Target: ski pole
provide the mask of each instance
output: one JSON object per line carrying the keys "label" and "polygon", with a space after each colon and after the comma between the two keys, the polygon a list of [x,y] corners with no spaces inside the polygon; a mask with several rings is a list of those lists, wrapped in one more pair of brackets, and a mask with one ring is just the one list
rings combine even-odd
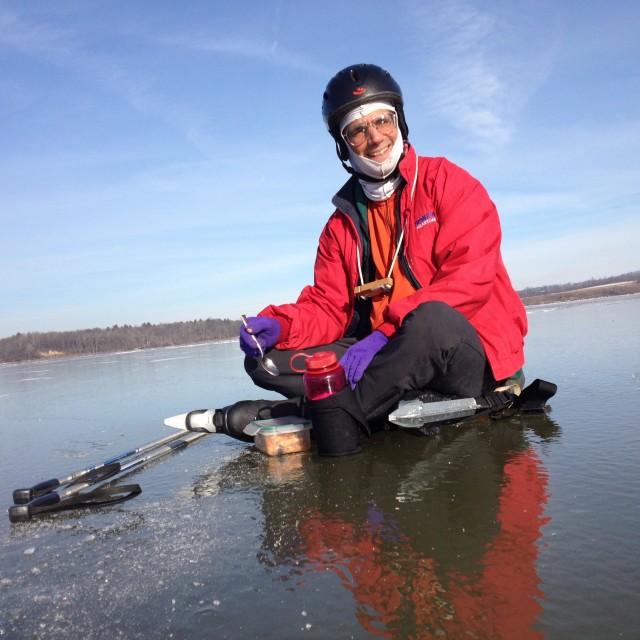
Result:
{"label": "ski pole", "polygon": [[185,432],[178,432],[158,440],[117,455],[89,468],[73,472],[62,478],[53,478],[39,483],[29,488],[17,489],[13,491],[13,500],[15,505],[25,504],[36,498],[51,492],[65,485],[80,482],[90,478],[94,479],[88,484],[94,484],[113,475],[114,464],[131,456],[148,451],[164,445],[183,436]]}
{"label": "ski pole", "polygon": [[[111,483],[119,479],[140,467],[169,453],[180,450],[185,447],[208,434],[207,432],[181,432],[173,437],[170,441],[156,446],[147,453],[131,460],[122,463],[116,462],[110,463],[106,469],[102,468],[96,474],[86,476],[83,480],[75,482],[59,490],[53,490],[33,499],[27,503],[14,505],[9,508],[9,520],[14,523],[28,521],[35,515],[42,513],[76,507],[105,505],[115,502],[119,502],[126,498],[120,497],[99,502],[95,498],[102,496],[98,490],[91,492],[83,500],[82,491],[99,482],[112,478]],[[132,497],[141,492],[137,486],[128,487],[132,492],[126,497]],[[120,474],[118,478],[113,477]]]}

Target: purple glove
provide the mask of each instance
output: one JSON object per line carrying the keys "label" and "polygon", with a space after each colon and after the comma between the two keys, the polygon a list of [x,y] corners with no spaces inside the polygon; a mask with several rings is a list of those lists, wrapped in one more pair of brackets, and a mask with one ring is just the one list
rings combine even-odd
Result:
{"label": "purple glove", "polygon": [[242,326],[240,330],[239,341],[241,350],[250,357],[260,357],[260,352],[256,345],[252,335],[256,337],[262,347],[265,351],[274,346],[277,342],[281,332],[281,326],[278,320],[268,317],[250,317],[246,319],[248,327]]}
{"label": "purple glove", "polygon": [[346,376],[352,388],[354,388],[356,384],[362,377],[366,369],[378,351],[388,343],[388,339],[384,334],[379,331],[373,331],[370,335],[350,347],[341,358],[340,362],[345,370]]}

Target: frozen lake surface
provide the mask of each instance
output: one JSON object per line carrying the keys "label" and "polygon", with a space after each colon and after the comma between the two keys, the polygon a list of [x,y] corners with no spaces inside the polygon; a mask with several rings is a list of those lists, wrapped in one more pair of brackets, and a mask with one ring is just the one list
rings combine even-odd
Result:
{"label": "frozen lake surface", "polygon": [[[63,512],[13,526],[5,515],[0,524],[0,638],[385,638],[590,639],[638,637],[640,626],[640,473],[640,296],[531,308],[526,371],[529,382],[537,376],[559,384],[550,414],[497,421],[474,420],[426,439],[403,432],[378,433],[358,456],[329,460],[305,453],[270,459],[241,442],[213,434],[129,477],[144,489],[134,500],[100,510]],[[9,507],[12,489],[85,467],[169,433],[162,419],[189,409],[223,406],[242,398],[271,397],[253,387],[244,374],[237,344],[205,345],[0,366],[0,494]]]}

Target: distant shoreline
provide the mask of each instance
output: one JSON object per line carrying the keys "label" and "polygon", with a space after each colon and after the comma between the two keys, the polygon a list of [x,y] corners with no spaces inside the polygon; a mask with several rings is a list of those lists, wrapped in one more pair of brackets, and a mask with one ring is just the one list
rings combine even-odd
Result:
{"label": "distant shoreline", "polygon": [[223,344],[235,342],[237,339],[220,338],[222,339],[216,339],[204,340],[200,342],[168,345],[162,346],[138,347],[127,350],[121,350],[94,352],[77,353],[73,352],[69,353],[60,352],[50,353],[41,353],[37,358],[9,361],[0,361],[0,366],[5,366],[18,365],[26,363],[39,364],[45,364],[56,360],[73,359],[92,358],[106,356],[128,355],[145,352],[146,353],[156,350],[167,349],[194,348],[201,347],[212,344]]}
{"label": "distant shoreline", "polygon": [[0,340],[0,362],[6,363],[25,362],[50,362],[60,358],[126,352],[132,352],[154,348],[183,346],[232,339],[236,339],[241,324],[239,320],[208,318],[196,320],[157,324],[147,322],[137,326],[127,325],[76,330],[20,333]]}
{"label": "distant shoreline", "polygon": [[571,290],[525,296],[521,296],[523,304],[527,307],[557,302],[565,302],[581,300],[595,299],[629,294],[640,293],[640,282],[636,281],[623,282],[585,287]]}
{"label": "distant shoreline", "polygon": [[[525,308],[530,308],[548,304],[587,300],[595,300],[610,297],[633,294],[640,294],[640,281],[628,281],[601,285],[597,285],[570,290],[524,296],[520,295]],[[101,355],[111,355],[121,353],[132,353],[160,348],[174,348],[203,345],[210,343],[232,342],[235,338],[224,337],[196,341],[192,340],[181,343],[176,343],[169,345],[157,345],[144,348],[137,347],[128,350],[118,349],[112,351],[88,352],[81,353],[75,352],[65,353],[64,351],[51,349],[39,352],[38,357],[16,360],[0,361],[1,365],[11,365],[29,362],[36,363],[43,363],[55,360],[73,357],[83,357]]]}

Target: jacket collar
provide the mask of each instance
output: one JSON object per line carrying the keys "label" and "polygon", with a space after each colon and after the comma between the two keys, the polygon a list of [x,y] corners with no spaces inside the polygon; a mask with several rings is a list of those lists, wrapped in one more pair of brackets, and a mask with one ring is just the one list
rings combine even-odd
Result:
{"label": "jacket collar", "polygon": [[405,145],[404,154],[399,163],[398,170],[408,185],[412,185],[414,181],[415,172],[417,169],[417,155],[412,145],[408,141]]}
{"label": "jacket collar", "polygon": [[358,214],[356,206],[355,191],[357,183],[357,179],[355,176],[351,176],[343,185],[336,194],[332,197],[332,204],[339,210],[353,218],[357,218]]}

